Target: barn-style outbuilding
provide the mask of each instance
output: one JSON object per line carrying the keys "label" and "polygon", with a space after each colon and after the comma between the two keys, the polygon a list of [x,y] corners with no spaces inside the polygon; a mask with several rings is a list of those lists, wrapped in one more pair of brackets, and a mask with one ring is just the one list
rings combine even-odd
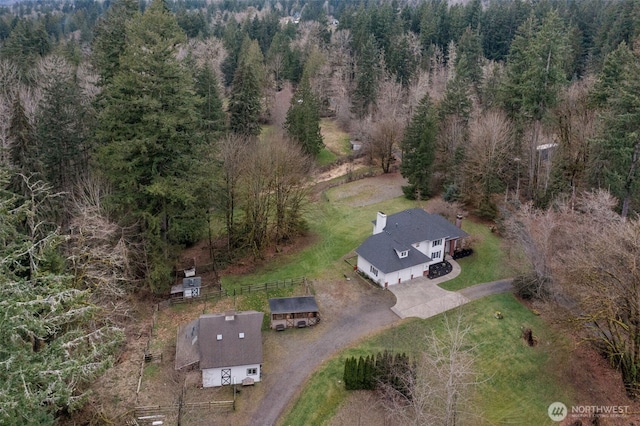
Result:
{"label": "barn-style outbuilding", "polygon": [[318,306],[314,296],[295,296],[295,297],[273,298],[269,299],[269,303],[271,315],[271,328],[281,331],[287,328],[300,327],[300,328],[315,325],[320,321],[320,316]]}

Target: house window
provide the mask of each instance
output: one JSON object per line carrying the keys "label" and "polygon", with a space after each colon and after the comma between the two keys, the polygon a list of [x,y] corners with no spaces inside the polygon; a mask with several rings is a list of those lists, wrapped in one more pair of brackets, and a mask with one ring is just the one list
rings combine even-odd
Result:
{"label": "house window", "polygon": [[370,267],[370,272],[376,276],[377,278],[378,274],[378,271],[372,264]]}
{"label": "house window", "polygon": [[437,239],[439,240],[434,240],[432,243],[432,247],[434,247],[442,245],[442,239]]}
{"label": "house window", "polygon": [[439,259],[441,257],[442,251],[436,251],[438,252],[433,252],[431,256],[432,259]]}
{"label": "house window", "polygon": [[257,368],[248,368],[247,371],[247,375],[249,376],[253,375],[257,375]]}

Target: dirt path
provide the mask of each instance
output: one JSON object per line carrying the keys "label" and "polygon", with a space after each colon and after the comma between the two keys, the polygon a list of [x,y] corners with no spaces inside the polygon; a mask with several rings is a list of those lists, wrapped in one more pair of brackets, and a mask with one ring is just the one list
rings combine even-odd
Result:
{"label": "dirt path", "polygon": [[511,291],[513,290],[512,279],[506,279],[502,280],[474,285],[466,288],[459,291],[459,293],[465,297],[470,300],[474,300],[488,295]]}
{"label": "dirt path", "polygon": [[355,275],[348,280],[315,283],[316,297],[322,313],[322,321],[318,326],[309,329],[289,330],[282,332],[268,332],[265,344],[276,350],[265,351],[264,374],[261,385],[268,390],[252,416],[251,425],[274,425],[289,403],[292,403],[310,375],[337,351],[349,346],[367,336],[387,327],[400,320],[389,308],[395,304],[395,297],[389,292],[366,283]]}

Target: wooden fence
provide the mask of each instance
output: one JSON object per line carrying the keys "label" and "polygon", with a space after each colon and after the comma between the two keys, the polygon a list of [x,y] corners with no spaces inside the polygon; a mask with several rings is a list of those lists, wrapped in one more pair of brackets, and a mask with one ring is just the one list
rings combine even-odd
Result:
{"label": "wooden fence", "polygon": [[173,297],[158,304],[158,308],[166,308],[173,305],[187,303],[197,303],[204,300],[217,299],[228,296],[234,296],[264,291],[267,292],[282,288],[291,287],[297,285],[307,285],[307,281],[305,277],[294,278],[271,282],[257,284],[245,285],[229,290],[222,288],[218,290],[202,288],[200,295],[195,297]]}
{"label": "wooden fence", "polygon": [[210,401],[204,402],[182,403],[165,405],[135,406],[134,414],[138,424],[151,424],[155,421],[166,421],[169,417],[179,422],[181,417],[185,412],[202,411],[218,412],[225,411],[231,411],[235,410],[235,400],[223,400],[221,401]]}
{"label": "wooden fence", "polygon": [[279,281],[257,284],[240,286],[238,290],[234,289],[233,291],[233,295],[240,295],[255,292],[264,291],[266,292],[281,288],[291,287],[292,286],[306,284],[306,277],[299,277],[301,278],[296,278]]}

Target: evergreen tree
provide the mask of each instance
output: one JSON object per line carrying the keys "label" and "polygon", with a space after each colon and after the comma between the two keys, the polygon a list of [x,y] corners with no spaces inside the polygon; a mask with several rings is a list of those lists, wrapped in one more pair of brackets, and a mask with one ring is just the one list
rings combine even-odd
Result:
{"label": "evergreen tree", "polygon": [[380,59],[379,51],[373,35],[370,35],[363,46],[358,57],[357,64],[357,69],[356,86],[352,98],[352,111],[358,119],[363,119],[367,114],[371,113],[376,101],[380,74],[380,67],[379,63]]}
{"label": "evergreen tree", "polygon": [[[29,190],[24,199],[4,190],[0,190],[0,261],[0,309],[2,316],[0,329],[0,424],[53,425],[56,413],[80,408],[87,399],[82,389],[113,362],[113,355],[123,336],[121,331],[113,327],[99,325],[96,316],[97,308],[86,302],[87,293],[73,288],[74,280],[59,267],[63,263],[46,261],[58,257],[57,248],[62,239],[52,229],[58,228],[42,219],[44,212],[39,210],[52,195],[50,187],[43,182],[26,178],[23,186]],[[5,188],[8,180],[6,172],[0,169],[0,187]],[[38,229],[32,229],[35,220]]]}
{"label": "evergreen tree", "polygon": [[43,24],[28,18],[22,18],[17,21],[13,28],[9,37],[0,47],[0,57],[11,60],[18,68],[20,78],[26,81],[30,80],[30,72],[37,59],[45,56],[51,52],[52,46]]}
{"label": "evergreen tree", "polygon": [[401,145],[403,153],[403,160],[400,167],[401,174],[408,180],[409,185],[402,187],[406,197],[410,199],[424,199],[431,194],[430,182],[432,171],[432,167],[435,157],[435,142],[437,134],[437,121],[428,93],[421,101],[405,132]]}
{"label": "evergreen tree", "polygon": [[114,187],[113,204],[124,218],[141,226],[145,240],[150,272],[147,278],[155,290],[169,284],[169,262],[172,244],[194,242],[204,228],[204,216],[206,197],[199,196],[200,178],[199,164],[202,138],[198,131],[198,107],[193,87],[193,79],[186,67],[177,60],[178,47],[186,38],[173,17],[161,0],[154,0],[146,9],[141,19],[128,21],[126,27],[127,47],[120,59],[121,65],[111,84],[105,88],[103,108],[100,114],[100,124],[97,134],[102,145],[98,162]]}
{"label": "evergreen tree", "polygon": [[455,64],[456,77],[461,76],[463,80],[471,83],[477,88],[481,82],[482,78],[482,65],[483,55],[481,38],[479,32],[470,28],[472,27],[467,27],[459,40]]}
{"label": "evergreen tree", "polygon": [[290,137],[300,144],[303,152],[311,156],[317,156],[324,145],[320,129],[319,103],[312,91],[307,78],[303,80],[291,99],[291,104],[286,116],[285,128]]}
{"label": "evergreen tree", "polygon": [[566,26],[556,11],[550,11],[540,25],[533,14],[520,28],[511,46],[506,68],[506,81],[503,89],[504,105],[507,112],[512,119],[539,120],[543,117],[547,110],[555,105],[560,87],[567,82],[566,70],[571,67],[567,64],[571,57],[571,48],[568,41]]}
{"label": "evergreen tree", "polygon": [[35,131],[32,126],[27,117],[19,95],[16,95],[13,103],[13,112],[9,126],[8,138],[10,145],[10,160],[15,174],[11,180],[11,188],[16,192],[20,194],[26,194],[23,179],[17,174],[25,174],[38,173],[42,172],[42,166],[39,160],[35,138]]}
{"label": "evergreen tree", "polygon": [[621,43],[617,50],[608,55],[601,73],[594,89],[594,97],[603,110],[602,118],[603,123],[601,136],[595,140],[596,160],[593,174],[598,186],[605,187],[621,201],[621,214],[624,218],[630,213],[639,210],[636,204],[639,200],[640,188],[640,140],[637,136],[640,132],[640,100],[637,95],[640,91],[640,52],[631,50],[625,43]]}
{"label": "evergreen tree", "polygon": [[91,149],[89,136],[93,129],[93,121],[94,117],[74,78],[67,70],[57,73],[51,73],[51,81],[45,86],[43,99],[36,115],[36,133],[39,159],[38,163],[42,164],[43,175],[56,191],[71,192],[77,181],[85,176],[88,170],[89,154]]}
{"label": "evergreen tree", "polygon": [[195,88],[196,92],[202,99],[202,103],[200,107],[201,116],[202,120],[201,125],[202,129],[209,140],[214,140],[218,136],[225,131],[226,126],[225,122],[226,118],[221,97],[219,93],[219,89],[218,80],[214,71],[210,65],[205,65],[196,71],[195,80]]}
{"label": "evergreen tree", "polygon": [[360,390],[365,389],[365,361],[364,359],[361,355],[358,360],[357,367],[356,389]]}
{"label": "evergreen tree", "polygon": [[92,48],[92,63],[100,75],[100,84],[105,85],[110,83],[114,75],[119,71],[120,65],[120,55],[124,52],[127,43],[126,36],[126,23],[131,19],[138,15],[139,3],[137,0],[116,0],[110,7],[103,18],[100,19],[96,25],[94,32],[95,33]]}
{"label": "evergreen tree", "polygon": [[230,121],[230,130],[236,134],[248,136],[256,136],[260,134],[261,129],[259,121],[262,108],[261,100],[262,94],[262,83],[264,79],[264,68],[262,56],[256,41],[251,41],[246,37],[237,68],[234,75],[228,108]]}

